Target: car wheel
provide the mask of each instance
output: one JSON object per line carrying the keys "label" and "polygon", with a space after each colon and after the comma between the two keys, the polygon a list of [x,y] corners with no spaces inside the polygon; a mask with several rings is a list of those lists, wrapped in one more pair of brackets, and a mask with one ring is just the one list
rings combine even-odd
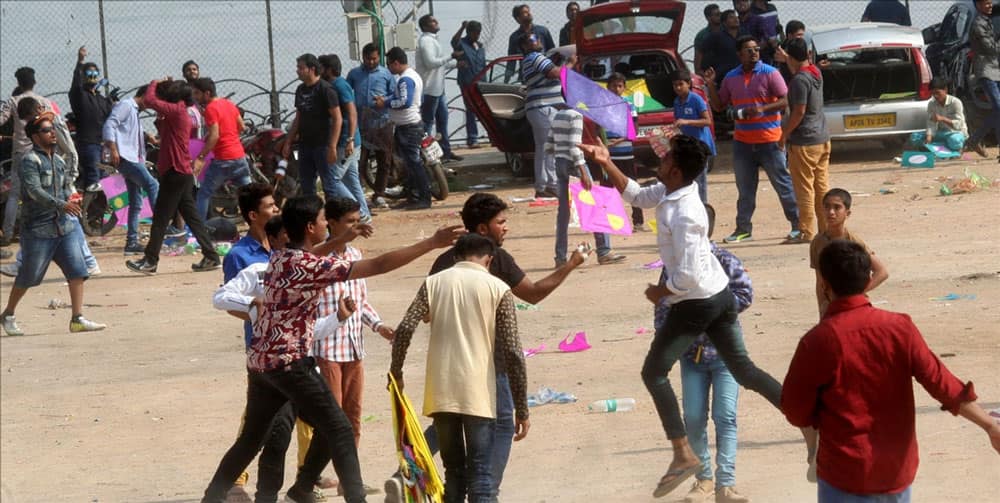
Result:
{"label": "car wheel", "polygon": [[520,154],[505,153],[506,162],[514,177],[533,177],[534,173],[533,165],[530,165],[524,155]]}

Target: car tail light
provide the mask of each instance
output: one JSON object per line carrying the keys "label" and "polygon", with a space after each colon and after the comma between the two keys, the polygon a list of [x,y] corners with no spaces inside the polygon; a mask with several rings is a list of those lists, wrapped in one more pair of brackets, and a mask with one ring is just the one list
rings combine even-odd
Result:
{"label": "car tail light", "polygon": [[918,47],[911,49],[914,58],[917,62],[919,71],[920,82],[918,92],[919,99],[930,99],[931,96],[930,83],[932,77],[932,73],[926,58]]}

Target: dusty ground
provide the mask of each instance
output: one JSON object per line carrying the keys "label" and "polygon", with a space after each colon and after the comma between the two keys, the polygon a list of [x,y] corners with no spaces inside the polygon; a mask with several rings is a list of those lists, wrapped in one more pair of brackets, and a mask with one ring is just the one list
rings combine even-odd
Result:
{"label": "dusty ground", "polygon": [[[16,315],[30,336],[0,339],[2,390],[2,502],[47,502],[196,502],[222,455],[234,438],[244,403],[245,378],[240,323],[208,305],[222,273],[194,274],[188,268],[194,257],[164,257],[158,276],[145,278],[126,271],[120,253],[121,235],[96,243],[103,274],[87,283],[87,316],[112,325],[106,332],[80,335],[67,334],[68,310],[46,310],[49,299],[69,299],[56,267],[43,285],[30,291]],[[529,390],[545,386],[577,395],[579,403],[534,408],[530,436],[515,446],[501,494],[506,502],[646,501],[672,455],[638,374],[650,337],[635,331],[652,326],[651,306],[642,298],[643,285],[657,276],[641,266],[657,259],[652,233],[614,238],[615,249],[630,256],[623,266],[585,265],[536,310],[518,313],[524,346],[554,345],[570,331],[585,330],[594,348],[577,354],[544,353],[529,359]],[[1000,408],[1000,189],[949,197],[938,196],[936,176],[960,177],[967,166],[990,178],[1000,177],[996,161],[953,162],[931,170],[901,170],[877,144],[835,146],[832,182],[857,193],[850,228],[864,237],[888,265],[892,278],[871,296],[880,307],[910,313],[933,348],[960,378],[974,381],[983,406]],[[816,322],[812,272],[807,265],[807,247],[778,245],[787,230],[771,188],[762,183],[753,242],[730,247],[744,261],[754,280],[757,301],[742,317],[747,345],[756,362],[781,380],[799,337]],[[924,390],[916,390],[921,466],[913,489],[916,502],[996,502],[1000,460],[980,430],[941,411]],[[815,487],[805,482],[804,448],[798,433],[758,395],[744,391],[739,406],[738,488],[757,502],[801,502],[815,499]],[[388,366],[389,345],[370,337],[364,430],[360,454],[366,482],[379,487],[396,464],[391,442],[391,418],[383,376]],[[532,208],[521,202],[511,212],[511,232],[505,245],[534,280],[551,270],[555,207]],[[459,193],[425,214],[385,212],[376,217],[377,235],[362,245],[368,256],[416,241],[444,223],[454,223],[465,194]],[[428,256],[395,273],[368,281],[374,304],[385,319],[399,321],[434,257]],[[710,198],[719,212],[718,239],[733,229],[735,189],[725,157],[710,178]],[[425,329],[419,330],[407,363],[407,389],[415,404],[421,401]],[[617,414],[587,414],[586,403],[606,397],[636,397],[637,411]],[[528,185],[509,183],[497,191],[504,198],[531,194]],[[931,300],[949,293],[976,295],[974,299],[945,302]],[[662,501],[679,501],[688,487],[683,487]],[[11,280],[2,278],[4,303]],[[295,468],[289,463],[286,480],[291,481]]]}

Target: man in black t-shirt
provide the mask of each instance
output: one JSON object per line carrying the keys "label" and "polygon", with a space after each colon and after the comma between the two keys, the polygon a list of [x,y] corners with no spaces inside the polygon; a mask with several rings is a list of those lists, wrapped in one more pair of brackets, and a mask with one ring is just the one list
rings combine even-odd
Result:
{"label": "man in black t-shirt", "polygon": [[[489,267],[489,273],[505,282],[517,298],[532,304],[540,302],[562,284],[571,271],[584,263],[589,254],[575,250],[566,263],[537,283],[528,278],[511,255],[501,247],[507,232],[507,204],[493,193],[474,193],[464,204],[461,214],[464,226],[471,233],[477,233],[492,239],[497,244],[496,253]],[[513,398],[502,361],[495,361],[496,374],[496,416],[491,464],[494,494],[498,492],[510,452],[515,431]],[[456,264],[453,247],[437,257],[428,275],[446,270]],[[431,426],[424,432],[432,452],[438,451],[436,430]],[[397,488],[401,491],[402,486],[399,477],[394,477],[386,484],[387,502],[392,491]]]}
{"label": "man in black t-shirt", "polygon": [[301,192],[305,194],[316,194],[316,182],[317,174],[321,179],[325,198],[335,197],[336,191],[333,165],[337,160],[337,152],[336,145],[341,133],[342,121],[338,96],[331,84],[320,78],[320,66],[317,56],[307,53],[297,58],[297,75],[302,82],[296,90],[295,97],[296,115],[283,148],[282,156],[287,159],[291,156],[292,142],[298,141],[298,157]]}

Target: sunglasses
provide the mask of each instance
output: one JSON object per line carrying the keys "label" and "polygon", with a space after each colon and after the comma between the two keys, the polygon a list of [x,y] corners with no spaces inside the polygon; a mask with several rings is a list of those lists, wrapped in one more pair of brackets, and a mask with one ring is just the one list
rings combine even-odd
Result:
{"label": "sunglasses", "polygon": [[759,53],[761,49],[759,48],[761,47],[747,47],[749,48],[744,48],[743,50],[748,53]]}
{"label": "sunglasses", "polygon": [[52,127],[43,127],[45,128],[40,128],[38,131],[39,133],[46,134],[54,132],[54,128]]}
{"label": "sunglasses", "polygon": [[88,70],[86,73],[87,76],[91,77],[95,77],[100,75],[99,71],[92,70]]}

